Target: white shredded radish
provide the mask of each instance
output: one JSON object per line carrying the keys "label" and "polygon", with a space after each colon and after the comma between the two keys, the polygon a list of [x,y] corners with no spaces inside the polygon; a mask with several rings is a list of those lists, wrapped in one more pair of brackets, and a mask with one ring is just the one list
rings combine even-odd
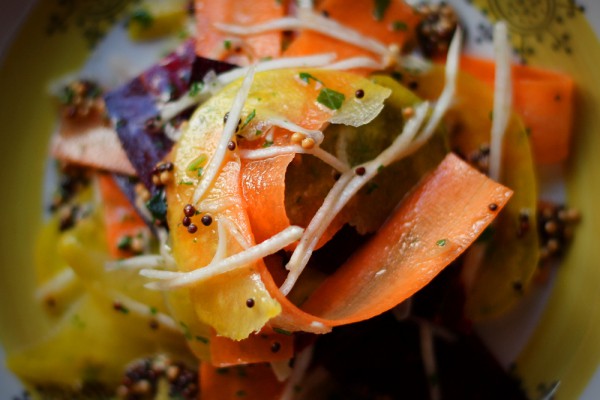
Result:
{"label": "white shredded radish", "polygon": [[346,59],[341,60],[329,65],[324,66],[324,69],[337,70],[344,70],[362,68],[367,68],[379,70],[380,69],[384,69],[385,65],[382,63],[373,59],[369,57],[364,56],[362,57],[354,57]]}
{"label": "white shredded radish", "polygon": [[[229,233],[237,242],[243,249],[248,249],[253,245],[242,235],[238,226],[232,221],[226,217],[220,215],[219,222]],[[221,240],[221,236],[219,236],[219,240]]]}
{"label": "white shredded radish", "polygon": [[160,312],[154,313],[151,312],[152,308],[148,305],[137,301],[116,291],[111,291],[110,294],[120,306],[126,309],[130,312],[140,317],[152,319],[158,323],[159,325],[167,328],[173,331],[180,332],[181,330],[170,316]]}
{"label": "white shredded radish", "polygon": [[220,23],[216,23],[215,27],[219,30],[226,33],[240,36],[253,35],[271,31],[299,30],[304,29],[311,30],[322,34],[356,46],[379,55],[385,58],[389,57],[397,59],[397,50],[391,49],[383,43],[370,37],[366,36],[355,30],[314,12],[306,11],[302,11],[298,17],[285,17],[268,21],[264,23],[250,26],[244,26]]}
{"label": "white shredded radish", "polygon": [[272,126],[276,126],[287,130],[293,132],[298,132],[304,134],[304,135],[313,139],[317,145],[321,144],[324,138],[323,132],[318,130],[313,130],[307,129],[296,124],[286,119],[273,117],[270,117],[264,120],[266,123]]}
{"label": "white shredded radish", "polygon": [[251,66],[234,100],[218,144],[216,149],[205,169],[201,180],[193,195],[192,202],[197,205],[217,176],[228,151],[227,146],[232,137],[235,133],[243,108],[245,102],[248,96],[255,74],[255,69]]}
{"label": "white shredded radish", "polygon": [[140,274],[146,277],[156,279],[166,279],[167,281],[162,283],[158,282],[153,282],[145,286],[151,289],[166,289],[187,286],[204,280],[245,266],[251,263],[261,259],[282,249],[299,239],[302,235],[303,229],[296,226],[290,226],[277,234],[255,246],[217,262],[189,272],[179,272],[148,270],[141,270]]}
{"label": "white shredded radish", "polygon": [[105,265],[105,269],[108,271],[119,270],[121,269],[126,270],[134,270],[146,268],[149,269],[161,268],[166,266],[165,260],[162,255],[141,255],[121,260],[107,262]]}
{"label": "white shredded radish", "polygon": [[439,400],[441,396],[439,385],[436,381],[437,367],[435,357],[433,338],[433,333],[430,324],[426,322],[419,323],[420,341],[421,352],[424,368],[429,385],[430,399],[433,400]]}
{"label": "white shredded radish", "polygon": [[243,150],[239,151],[239,154],[242,159],[253,160],[259,160],[292,153],[305,154],[310,154],[318,158],[335,169],[340,172],[345,172],[349,170],[349,166],[345,163],[341,161],[331,154],[317,146],[311,149],[305,149],[298,145],[291,145],[287,146],[272,146],[267,148],[252,150]]}
{"label": "white shredded radish", "polygon": [[[254,65],[256,72],[260,72],[290,68],[312,68],[323,67],[331,63],[336,57],[336,53],[323,53],[309,56],[291,57],[284,57],[260,62]],[[250,67],[239,68],[233,69],[219,75],[216,79],[220,85],[225,85],[247,75],[247,71]]]}
{"label": "white shredded radish", "polygon": [[77,278],[75,272],[70,268],[65,268],[65,269],[54,276],[54,277],[37,288],[34,295],[37,301],[43,301],[49,297],[64,290],[75,282]]}
{"label": "white shredded radish", "polygon": [[493,114],[491,132],[491,138],[489,158],[489,175],[492,180],[500,181],[501,177],[503,142],[504,136],[511,116],[512,100],[511,56],[507,25],[503,20],[495,24],[494,31],[495,69]]}
{"label": "white shredded radish", "polygon": [[445,72],[445,79],[444,88],[434,107],[432,114],[423,131],[411,146],[409,150],[411,153],[417,150],[432,136],[451,104],[455,96],[457,78],[459,70],[459,66],[462,38],[462,32],[460,28],[457,28],[450,45],[447,58]]}
{"label": "white shredded radish", "polygon": [[282,394],[279,400],[291,400],[295,398],[296,389],[303,380],[310,365],[313,357],[314,346],[310,345],[303,350],[296,356],[293,368],[289,379],[285,386]]}
{"label": "white shredded radish", "polygon": [[[337,181],[326,197],[323,203],[309,224],[286,266],[289,272],[283,284],[280,288],[281,292],[286,295],[290,292],[309,260],[319,240],[327,228],[339,212],[364,185],[377,174],[381,166],[386,166],[403,157],[406,150],[410,143],[417,134],[426,116],[429,107],[429,103],[425,102],[416,107],[414,117],[407,121],[402,132],[389,147],[373,160],[344,173]],[[360,175],[355,174],[356,168],[364,168],[364,174]]]}

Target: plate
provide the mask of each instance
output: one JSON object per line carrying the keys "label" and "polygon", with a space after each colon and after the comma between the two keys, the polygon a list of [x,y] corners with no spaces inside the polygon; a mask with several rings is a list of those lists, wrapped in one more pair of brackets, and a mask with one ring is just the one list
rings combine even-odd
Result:
{"label": "plate", "polygon": [[[564,71],[572,75],[578,86],[575,135],[570,162],[541,177],[545,181],[554,183],[556,172],[564,177],[566,184],[557,190],[550,186],[547,196],[567,196],[569,204],[579,209],[584,216],[573,245],[553,277],[552,284],[531,294],[521,307],[501,322],[478,327],[501,360],[508,362],[516,358],[516,368],[533,399],[558,382],[557,399],[594,399],[600,396],[600,298],[600,247],[595,242],[600,236],[600,214],[595,208],[600,202],[600,157],[594,152],[600,150],[600,76],[596,73],[600,60],[600,3],[594,0],[575,2],[568,0],[453,0],[468,28],[468,51],[480,54],[490,54],[491,34],[490,22],[500,18],[508,20],[515,50],[526,62]],[[3,1],[0,12],[0,51],[2,63],[0,67],[0,147],[4,168],[2,172],[3,201],[0,210],[3,229],[0,235],[0,339],[7,350],[22,346],[48,327],[48,322],[31,297],[24,294],[33,292],[32,241],[43,219],[42,198],[48,140],[55,124],[55,111],[47,95],[49,82],[85,67],[101,71],[96,60],[107,60],[106,55],[97,55],[119,41],[119,16],[127,2],[115,0],[68,2],[55,0],[39,2],[30,8],[34,1]],[[125,48],[119,50],[136,60],[136,68],[141,70],[171,44],[166,43],[137,47],[136,54]],[[0,395],[4,398],[20,395],[21,389],[6,370],[0,370]],[[506,335],[516,326],[520,327],[518,337]],[[18,34],[9,34],[19,26]]]}

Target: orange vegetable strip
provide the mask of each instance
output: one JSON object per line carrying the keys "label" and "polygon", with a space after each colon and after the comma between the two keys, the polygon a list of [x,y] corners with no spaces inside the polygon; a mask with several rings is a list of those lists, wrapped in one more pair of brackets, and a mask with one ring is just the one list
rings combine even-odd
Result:
{"label": "orange vegetable strip", "polygon": [[[402,203],[373,239],[360,249],[337,271],[322,284],[299,309],[288,301],[275,286],[269,276],[263,276],[263,280],[271,293],[282,306],[282,314],[273,322],[289,330],[325,330],[330,327],[365,320],[388,310],[409,297],[424,286],[467,248],[496,216],[512,195],[512,191],[486,177],[450,153],[437,169],[420,183]],[[490,210],[490,204],[495,204],[494,211]]]}
{"label": "orange vegetable strip", "polygon": [[133,252],[118,248],[121,241],[128,237],[132,241],[138,234],[149,234],[147,226],[118,186],[112,177],[106,174],[101,174],[98,179],[102,199],[106,234],[110,255],[115,259],[131,256]]}
{"label": "orange vegetable strip", "polygon": [[[536,162],[542,164],[556,163],[565,160],[568,156],[573,127],[574,105],[574,83],[571,77],[564,74],[523,65],[513,65],[513,106],[522,118],[529,131],[534,155]],[[467,56],[463,56],[461,62],[461,69],[480,79],[493,87],[494,77],[494,65],[492,61]]]}
{"label": "orange vegetable strip", "polygon": [[284,200],[285,194],[285,175],[288,165],[294,159],[294,154],[288,154],[260,160],[242,162],[241,180],[243,197],[246,204],[248,215],[256,243],[260,243],[290,226],[290,222],[286,213]]}
{"label": "orange vegetable strip", "polygon": [[[245,25],[255,24],[282,17],[285,9],[281,3],[274,0],[224,0],[220,1],[208,0],[195,0],[197,31],[196,51],[198,55],[209,58],[218,59],[225,59],[230,53],[235,55],[235,48],[238,44],[234,41],[226,41],[231,38],[216,29],[213,24],[217,22]],[[245,38],[242,48],[243,52],[251,55],[254,61],[267,57],[279,57],[281,50],[281,32],[270,32]]]}
{"label": "orange vegetable strip", "polygon": [[207,363],[202,363],[200,369],[200,393],[199,400],[229,400],[238,398],[248,400],[274,400],[279,398],[284,388],[284,384],[278,381],[273,372],[268,364],[253,364],[228,368],[223,368],[215,367]]}
{"label": "orange vegetable strip", "polygon": [[[405,43],[412,39],[412,33],[420,18],[411,7],[401,0],[392,0],[389,5],[382,19],[378,21],[373,15],[376,2],[369,0],[354,1],[350,7],[346,0],[325,0],[318,7],[317,12],[326,12],[332,19],[365,35],[388,45],[396,44],[401,48]],[[358,48],[353,45],[307,30],[300,33],[298,37],[292,42],[285,52],[286,56],[301,56],[319,53],[333,52],[337,53],[339,59],[361,56],[376,57],[371,52]]]}
{"label": "orange vegetable strip", "polygon": [[264,328],[261,332],[250,335],[247,339],[236,341],[220,336],[213,334],[211,338],[210,345],[211,363],[215,366],[224,367],[234,365],[264,362],[283,361],[291,359],[294,355],[294,339],[291,333],[289,334],[277,333],[268,328]]}

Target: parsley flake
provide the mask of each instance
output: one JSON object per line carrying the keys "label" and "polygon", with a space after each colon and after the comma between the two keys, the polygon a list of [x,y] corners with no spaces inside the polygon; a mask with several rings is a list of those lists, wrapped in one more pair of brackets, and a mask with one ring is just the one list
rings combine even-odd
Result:
{"label": "parsley flake", "polygon": [[336,110],[340,109],[345,99],[345,95],[332,89],[322,88],[317,98],[317,102],[318,102],[326,107],[331,109]]}
{"label": "parsley flake", "polygon": [[247,117],[242,125],[241,129],[242,129],[246,126],[255,118],[256,114],[256,110],[254,108],[252,111]]}
{"label": "parsley flake", "polygon": [[392,23],[392,30],[395,31],[407,31],[408,29],[408,25],[403,21],[399,21],[397,20]]}
{"label": "parsley flake", "polygon": [[384,17],[387,10],[391,2],[391,0],[375,0],[374,3],[373,16],[377,21],[381,21]]}
{"label": "parsley flake", "polygon": [[307,83],[311,83],[309,82],[311,79],[322,84],[324,83],[319,79],[309,73],[305,72],[300,72],[299,74],[299,78],[303,81]]}

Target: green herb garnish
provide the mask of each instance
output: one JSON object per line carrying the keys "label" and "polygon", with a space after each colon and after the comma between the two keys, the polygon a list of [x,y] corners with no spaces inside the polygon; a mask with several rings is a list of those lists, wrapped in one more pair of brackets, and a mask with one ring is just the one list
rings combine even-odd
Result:
{"label": "green herb garnish", "polygon": [[345,99],[345,95],[339,92],[326,88],[322,88],[317,98],[317,102],[333,110],[338,110],[342,105]]}
{"label": "green herb garnish", "polygon": [[147,29],[153,24],[154,18],[147,10],[143,9],[139,9],[132,12],[130,16],[130,22],[134,22],[138,23],[142,28]]}
{"label": "green herb garnish", "polygon": [[273,327],[273,331],[279,334],[285,335],[287,336],[291,336],[292,334],[292,332],[285,330],[284,329],[275,327],[274,329]]}
{"label": "green herb garnish", "polygon": [[391,0],[375,0],[374,3],[373,15],[376,20],[379,21],[383,20],[383,19],[388,8],[391,2]]}
{"label": "green herb garnish", "polygon": [[440,247],[444,247],[446,245],[447,241],[447,239],[441,239],[436,242],[436,245]]}
{"label": "green herb garnish", "polygon": [[407,31],[408,29],[408,25],[403,21],[394,21],[392,24],[392,30],[395,31]]}
{"label": "green herb garnish", "polygon": [[256,110],[254,108],[252,111],[247,117],[241,127],[242,130],[245,126],[246,126],[255,118],[256,114]]}
{"label": "green herb garnish", "polygon": [[164,191],[161,189],[156,192],[146,203],[146,207],[150,212],[154,219],[164,221],[166,216],[167,211],[167,207],[165,195]]}
{"label": "green herb garnish", "polygon": [[322,84],[324,83],[319,79],[315,77],[309,73],[305,72],[300,72],[299,74],[299,78],[303,81],[307,83],[309,83],[309,82],[311,79]]}
{"label": "green herb garnish", "polygon": [[197,81],[192,83],[190,88],[189,95],[191,97],[195,97],[199,94],[203,87],[203,83],[201,82],[197,82]]}

